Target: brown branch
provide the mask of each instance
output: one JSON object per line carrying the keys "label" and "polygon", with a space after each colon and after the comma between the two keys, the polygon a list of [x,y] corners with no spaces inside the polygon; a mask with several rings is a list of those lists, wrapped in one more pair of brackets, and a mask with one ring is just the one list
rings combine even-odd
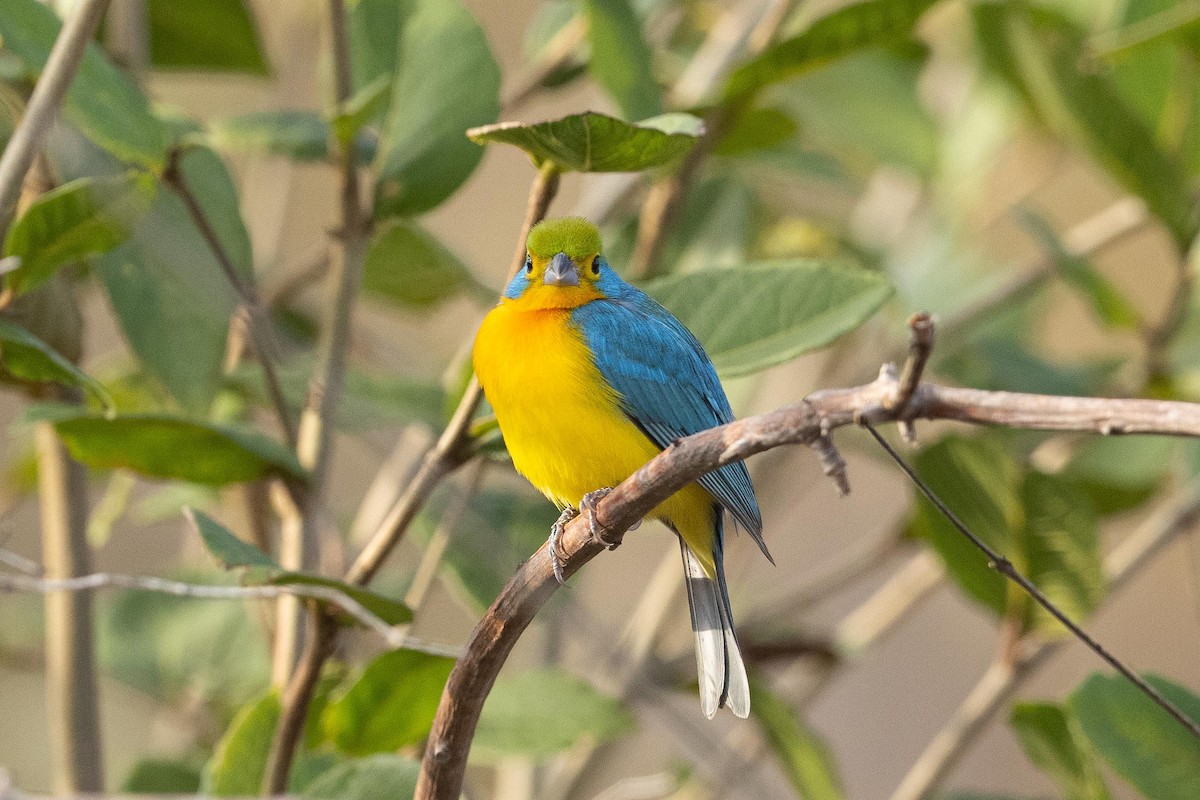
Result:
{"label": "brown branch", "polygon": [[[684,438],[657,455],[598,504],[595,517],[610,540],[619,540],[625,531],[665,499],[706,472],[763,451],[790,444],[808,444],[837,427],[862,422],[880,423],[899,420],[898,413],[883,406],[897,392],[897,379],[885,370],[878,380],[860,387],[820,391],[799,403]],[[541,547],[519,569],[470,636],[465,652],[449,678],[425,754],[416,800],[448,800],[457,799],[474,729],[485,699],[505,659],[527,625],[557,587],[547,547]],[[1095,399],[979,391],[921,383],[904,413],[905,419],[942,419],[1031,429],[1200,436],[1200,404],[1136,399]],[[587,520],[582,516],[568,524],[558,544],[561,566],[568,577],[604,549],[591,538]]]}

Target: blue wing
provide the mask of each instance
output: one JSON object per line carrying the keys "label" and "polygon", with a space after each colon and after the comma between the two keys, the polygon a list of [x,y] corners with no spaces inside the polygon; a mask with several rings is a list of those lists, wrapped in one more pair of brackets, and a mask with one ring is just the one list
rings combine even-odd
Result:
{"label": "blue wing", "polygon": [[[600,286],[608,299],[585,304],[572,312],[572,321],[584,335],[601,374],[621,396],[623,411],[661,449],[679,438],[732,421],[735,417],[712,365],[699,342],[674,316],[650,297],[619,279],[606,264]],[[737,461],[701,477],[697,482],[713,495],[751,535],[767,557],[771,558],[763,541],[761,516],[745,464]]]}

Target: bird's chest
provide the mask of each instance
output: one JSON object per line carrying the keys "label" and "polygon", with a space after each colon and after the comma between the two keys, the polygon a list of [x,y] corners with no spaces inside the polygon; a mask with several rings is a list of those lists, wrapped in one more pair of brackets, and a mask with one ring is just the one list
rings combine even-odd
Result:
{"label": "bird's chest", "polygon": [[488,315],[477,337],[473,354],[475,371],[498,420],[515,467],[540,490],[560,505],[575,505],[585,492],[620,482],[657,450],[620,410],[617,395],[602,377],[580,332],[570,324],[569,310],[519,311],[503,304]]}

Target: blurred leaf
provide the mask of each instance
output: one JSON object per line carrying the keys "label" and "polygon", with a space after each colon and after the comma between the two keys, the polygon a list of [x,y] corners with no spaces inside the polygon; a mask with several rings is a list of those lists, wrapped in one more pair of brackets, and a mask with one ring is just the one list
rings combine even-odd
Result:
{"label": "blurred leaf", "polygon": [[121,785],[120,793],[168,795],[198,794],[201,786],[201,771],[186,761],[150,757],[136,762]]}
{"label": "blurred leaf", "polygon": [[746,110],[737,117],[733,125],[721,138],[714,150],[715,154],[721,156],[736,156],[757,150],[768,149],[779,145],[795,136],[798,129],[796,122],[784,111],[776,107],[760,107]]}
{"label": "blurred leaf", "polygon": [[36,382],[51,382],[81,388],[91,393],[107,407],[111,407],[111,398],[99,383],[27,330],[5,319],[0,318],[0,362],[7,371],[17,379]]}
{"label": "blurred leaf", "polygon": [[350,49],[351,72],[356,93],[361,91],[382,78],[390,82],[396,71],[400,36],[415,6],[414,0],[358,0],[347,5],[348,37],[355,44]]}
{"label": "blurred leaf", "polygon": [[[921,478],[964,523],[975,534],[1000,553],[1011,556],[1013,552],[1012,532],[1020,529],[1024,523],[1020,492],[1021,479],[1020,470],[999,444],[990,438],[950,436],[921,451],[914,461],[915,470]],[[917,500],[910,528],[912,534],[927,541],[941,557],[951,575],[970,596],[1000,615],[1008,606],[1006,579],[987,565],[986,557],[929,503],[921,498]]]}
{"label": "blurred leaf", "polygon": [[658,268],[651,272],[656,275],[675,274],[719,267],[741,267],[749,260],[757,225],[764,215],[764,210],[753,186],[734,177],[719,175],[697,183],[683,200],[678,221],[667,234],[659,258]]}
{"label": "blurred leaf", "polygon": [[[106,58],[99,47],[93,43],[88,46],[75,78],[68,89],[63,115],[92,141],[122,160],[152,168],[160,168],[164,162],[168,142],[166,129],[150,111],[147,100],[133,82]],[[0,14],[0,37],[6,50],[20,58],[31,77],[41,73],[62,24],[52,10],[36,0],[5,0],[4,14]]]}
{"label": "blurred leaf", "polygon": [[151,63],[157,68],[247,73],[265,76],[269,71],[260,47],[253,17],[243,0],[197,0],[181,3],[174,0],[147,0],[146,11],[149,30]]}
{"label": "blurred leaf", "polygon": [[[960,349],[937,361],[936,370],[961,384],[988,391],[1013,391],[1072,396],[1087,396],[1095,393],[1110,380],[1121,362],[1116,360],[1062,364],[1047,361],[1030,352],[1022,342],[1006,334],[1004,337],[986,336],[963,344]],[[1025,331],[1011,331],[1017,335]]]}
{"label": "blurred leaf", "polygon": [[347,100],[344,107],[332,122],[332,128],[341,143],[345,144],[353,140],[369,122],[382,114],[389,102],[392,89],[392,75],[382,74],[359,89]]}
{"label": "blurred leaf", "polygon": [[988,3],[972,5],[979,46],[986,62],[1022,92],[1041,119],[1056,133],[1084,147],[1116,182],[1140,197],[1167,227],[1182,252],[1186,252],[1194,233],[1187,185],[1179,165],[1159,148],[1150,130],[1126,104],[1106,72],[1080,67],[1086,60],[1086,37],[1066,19],[1044,8],[1033,10],[1017,3]]}
{"label": "blurred leaf", "polygon": [[[96,259],[96,271],[106,288],[123,331],[136,355],[186,409],[203,413],[220,387],[230,317],[237,305],[236,295],[225,279],[217,261],[175,193],[160,186],[148,215],[141,220],[128,242]],[[249,277],[252,263],[250,241],[239,212],[238,198],[225,166],[211,150],[191,147],[181,159],[180,170],[238,271]]]}
{"label": "blurred leaf", "polygon": [[286,447],[255,430],[194,421],[162,414],[133,414],[110,419],[81,413],[55,422],[56,429],[75,458],[96,469],[124,468],[151,477],[183,480],[208,485],[218,485],[255,480],[267,475],[284,474],[303,479],[306,474],[294,456]]}
{"label": "blurred leaf", "polygon": [[275,690],[271,690],[242,709],[235,718],[217,746],[204,772],[203,792],[212,796],[254,797],[261,792],[269,752],[281,711],[279,696]]}
{"label": "blurred leaf", "polygon": [[411,759],[392,754],[382,754],[354,760],[334,767],[311,782],[303,791],[303,796],[317,800],[409,800],[413,797],[420,768],[419,763]]}
{"label": "blurred leaf", "polygon": [[191,508],[184,508],[184,515],[200,535],[209,553],[226,569],[242,567],[258,567],[279,570],[283,568],[259,548],[241,539],[215,520],[204,513]]}
{"label": "blurred leaf", "polygon": [[302,161],[325,161],[329,156],[330,127],[323,117],[315,112],[300,110],[254,112],[218,119],[208,124],[208,141],[217,149],[232,152],[246,152],[281,156]]}
{"label": "blurred leaf", "polygon": [[[318,586],[335,589],[347,595],[374,615],[390,625],[396,625],[411,622],[413,618],[412,612],[403,602],[373,591],[335,579],[317,575],[299,572],[284,572],[268,578],[265,583],[272,585],[299,585]],[[349,623],[358,624],[347,615],[342,621]]]}
{"label": "blurred leaf", "polygon": [[523,672],[514,676],[500,676],[486,701],[478,725],[471,755],[490,761],[507,755],[546,756],[565,750],[585,735],[598,742],[607,741],[633,728],[633,719],[619,702],[598,693],[586,683],[557,668],[545,668]]}
{"label": "blurred leaf", "polygon": [[401,307],[432,307],[474,283],[470,273],[458,258],[431,234],[414,222],[398,219],[380,227],[372,237],[365,259],[362,289],[368,294]]}
{"label": "blurred leaf", "polygon": [[146,212],[155,190],[153,179],[148,174],[131,174],[113,179],[79,179],[60,186],[36,199],[9,230],[4,246],[4,255],[21,257],[21,266],[4,277],[4,285],[19,295],[41,285],[58,269],[88,256],[111,250],[127,238],[133,226]]}
{"label": "blurred leaf", "polygon": [[1133,436],[1129,437],[1093,437],[1086,440],[1061,474],[1063,478],[1071,481],[1085,491],[1098,511],[1104,515],[1137,507],[1156,491],[1171,468],[1179,442],[1166,437]]}
{"label": "blurred leaf", "polygon": [[1129,56],[1131,52],[1151,45],[1180,40],[1194,47],[1200,39],[1200,6],[1191,1],[1179,2],[1172,0],[1143,0],[1124,4],[1123,10],[1125,17],[1118,31],[1102,40],[1099,48],[1106,58]]}
{"label": "blurred leaf", "polygon": [[[1122,676],[1093,674],[1070,696],[1069,705],[1095,750],[1119,774],[1150,800],[1192,800],[1200,796],[1200,743],[1184,728]],[[1145,676],[1148,682],[1193,720],[1200,721],[1200,697],[1182,686],[1155,676]]]}
{"label": "blurred leaf", "polygon": [[645,286],[646,291],[680,319],[699,338],[719,371],[728,376],[743,375],[787,361],[802,353],[824,345],[857,327],[874,313],[893,292],[888,282],[879,274],[834,263],[795,260],[761,263],[737,269],[716,269],[663,278]]}
{"label": "blurred leaf", "polygon": [[589,68],[593,76],[614,99],[624,115],[631,119],[641,119],[658,115],[662,110],[660,90],[654,79],[651,49],[643,36],[641,22],[629,0],[582,0],[583,11],[587,21],[588,36],[591,47]]}
{"label": "blurred leaf", "polygon": [[493,121],[499,112],[500,73],[481,27],[459,0],[414,0],[414,9],[401,34],[391,106],[383,129],[378,158],[375,209],[376,217],[419,214],[439,205],[466,180],[480,160],[483,150],[464,137],[464,130]]}
{"label": "blurred leaf", "polygon": [[[1090,615],[1101,603],[1107,591],[1101,557],[1097,519],[1088,498],[1062,478],[1031,471],[1026,475],[1022,491],[1022,501],[1025,512],[1025,526],[1017,535],[1017,550],[1013,555],[1022,563],[1025,574],[1071,619],[1078,621]],[[1029,624],[1045,636],[1067,634],[1066,629],[1039,606],[1030,603],[1032,618]]]}
{"label": "blurred leaf", "polygon": [[401,649],[382,654],[371,661],[361,675],[345,692],[328,703],[322,717],[322,725],[327,739],[333,742],[340,751],[355,756],[394,751],[404,746],[417,743],[428,736],[445,683],[455,663],[454,659]]}
{"label": "blurred leaf", "polygon": [[1109,800],[1110,795],[1076,720],[1067,714],[1062,706],[1046,703],[1023,702],[1015,704],[1010,719],[1025,752],[1032,762],[1053,779],[1063,793],[1064,800]]}
{"label": "blurred leaf", "polygon": [[1060,275],[1088,300],[1096,317],[1107,327],[1119,329],[1136,330],[1140,323],[1138,312],[1115,286],[1094,267],[1087,258],[1069,253],[1051,225],[1045,218],[1033,212],[1027,212],[1021,216],[1026,228],[1036,236],[1052,260]]}
{"label": "blurred leaf", "polygon": [[752,684],[753,705],[750,711],[761,728],[770,746],[783,765],[785,773],[801,798],[805,800],[842,800],[845,795],[832,753],[827,745],[805,722],[794,709],[767,688],[762,681],[754,680]]}
{"label": "blurred leaf", "polygon": [[635,172],[666,165],[687,154],[703,131],[702,122],[696,117],[680,113],[667,114],[637,123],[630,123],[599,113],[585,112],[555,120],[536,123],[504,122],[472,129],[467,134],[476,143],[498,142],[510,144],[526,151],[538,167],[548,162],[565,171],[596,172]]}
{"label": "blurred leaf", "polygon": [[730,75],[725,90],[726,99],[735,99],[755,92],[768,85],[823,66],[839,58],[868,47],[882,47],[908,39],[916,20],[937,0],[866,0],[843,7],[816,21],[803,33],[773,45],[740,66]]}

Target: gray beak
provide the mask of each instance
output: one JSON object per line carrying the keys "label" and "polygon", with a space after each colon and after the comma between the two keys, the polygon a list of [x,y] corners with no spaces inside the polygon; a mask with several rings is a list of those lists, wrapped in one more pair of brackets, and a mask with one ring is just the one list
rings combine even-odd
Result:
{"label": "gray beak", "polygon": [[554,256],[544,273],[543,281],[545,285],[558,286],[579,286],[579,274],[577,268],[571,259],[565,254],[560,252]]}

